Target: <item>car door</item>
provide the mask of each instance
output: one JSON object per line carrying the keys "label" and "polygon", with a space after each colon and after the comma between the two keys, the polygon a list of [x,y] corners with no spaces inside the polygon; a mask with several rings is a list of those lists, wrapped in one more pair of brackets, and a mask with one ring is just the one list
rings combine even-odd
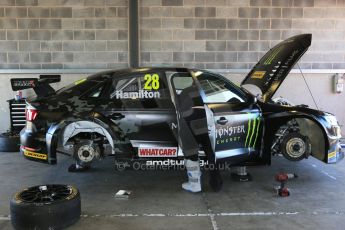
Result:
{"label": "car door", "polygon": [[[203,120],[206,120],[207,125],[206,130],[210,139],[217,160],[225,160],[234,164],[243,164],[246,162],[254,162],[261,161],[261,142],[263,130],[263,122],[260,109],[256,103],[254,103],[254,98],[243,91],[222,76],[200,71],[192,71],[188,73],[179,73],[172,75],[169,81],[171,83],[176,100],[182,94],[184,90],[188,90],[194,102],[190,109],[190,113],[191,121],[189,121],[190,127],[197,139],[198,134],[194,130],[199,130],[202,135],[204,128],[200,124],[204,124]],[[195,129],[192,127],[194,122],[199,128]],[[190,92],[196,84],[195,92]],[[183,111],[189,111],[185,108],[182,108]],[[180,105],[175,103],[177,107]],[[199,103],[200,99],[202,103]]]}
{"label": "car door", "polygon": [[109,91],[109,97],[110,103],[106,110],[106,116],[114,122],[120,129],[126,139],[134,149],[139,157],[155,157],[160,150],[171,150],[177,157],[177,142],[171,130],[171,123],[176,122],[176,116],[174,107],[171,101],[169,90],[166,83],[165,74],[163,71],[145,71],[137,72],[121,77],[115,77]]}
{"label": "car door", "polygon": [[178,75],[170,81],[173,88],[177,95],[182,93],[183,89],[190,89],[189,85],[195,84],[199,87],[196,88],[197,92],[191,94],[197,94],[202,99],[203,105],[192,105],[191,111],[195,114],[194,117],[200,121],[202,116],[207,119],[208,133],[217,160],[225,160],[235,164],[247,162],[259,161],[261,157],[260,152],[261,142],[263,130],[263,123],[260,109],[249,96],[238,87],[234,85],[223,77],[218,75],[200,71],[193,71],[188,74],[184,74],[184,76]]}
{"label": "car door", "polygon": [[226,79],[219,75],[198,71],[200,72],[193,72],[194,77],[200,90],[200,94],[203,100],[206,112],[209,134],[215,153],[217,159],[226,159],[230,160],[232,158],[234,162],[251,161],[256,161],[260,159],[261,142],[263,130],[263,123],[260,109],[254,101],[252,97]]}

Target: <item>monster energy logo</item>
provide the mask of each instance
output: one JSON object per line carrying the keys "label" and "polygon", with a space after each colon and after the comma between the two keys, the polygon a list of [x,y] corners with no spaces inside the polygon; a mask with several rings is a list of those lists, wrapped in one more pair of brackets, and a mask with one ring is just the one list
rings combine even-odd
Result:
{"label": "monster energy logo", "polygon": [[272,54],[265,60],[264,65],[270,65],[275,58],[280,52],[284,47],[285,46],[282,46],[278,48],[279,49],[274,50]]}
{"label": "monster energy logo", "polygon": [[220,138],[234,136],[232,135],[238,134],[245,133],[245,127],[244,125],[240,125],[238,126],[229,126],[218,128],[216,133],[216,137],[217,139]]}
{"label": "monster energy logo", "polygon": [[260,116],[253,118],[248,121],[248,131],[245,142],[245,147],[251,148],[250,147],[254,148],[255,147],[259,132],[260,124],[261,121]]}

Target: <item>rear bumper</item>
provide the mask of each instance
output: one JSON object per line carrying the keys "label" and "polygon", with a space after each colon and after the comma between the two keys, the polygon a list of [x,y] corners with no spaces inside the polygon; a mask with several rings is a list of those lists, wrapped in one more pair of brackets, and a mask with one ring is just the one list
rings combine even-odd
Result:
{"label": "rear bumper", "polygon": [[20,132],[20,140],[21,144],[20,151],[26,159],[43,163],[52,164],[56,164],[56,154],[51,154],[51,145],[46,142],[46,135],[47,134],[43,133],[34,132],[25,128]]}

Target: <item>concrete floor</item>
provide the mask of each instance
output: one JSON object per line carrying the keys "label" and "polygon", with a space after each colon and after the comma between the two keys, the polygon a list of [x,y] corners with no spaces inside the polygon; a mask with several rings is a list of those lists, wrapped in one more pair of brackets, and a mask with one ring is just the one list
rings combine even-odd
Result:
{"label": "concrete floor", "polygon": [[[266,229],[344,229],[345,207],[345,160],[335,165],[327,165],[312,158],[297,163],[289,162],[281,157],[274,158],[271,167],[253,167],[248,169],[253,176],[254,182],[240,183],[231,181],[230,172],[223,172],[224,186],[223,190],[218,193],[211,192],[207,184],[207,173],[204,183],[204,192],[199,194],[191,194],[181,190],[180,185],[185,179],[185,171],[115,171],[114,163],[112,158],[97,163],[95,168],[89,172],[78,174],[67,173],[67,167],[72,161],[64,156],[60,156],[58,165],[52,166],[28,161],[22,158],[19,153],[0,153],[0,229],[12,229],[9,217],[9,201],[13,193],[27,186],[49,183],[60,183],[76,185],[80,189],[82,197],[82,216],[79,222],[68,229],[189,229]],[[289,198],[280,198],[273,192],[274,176],[278,171],[293,172],[300,177],[288,183],[292,193]],[[113,198],[114,193],[120,189],[127,189],[134,192],[129,200],[117,200]]]}

